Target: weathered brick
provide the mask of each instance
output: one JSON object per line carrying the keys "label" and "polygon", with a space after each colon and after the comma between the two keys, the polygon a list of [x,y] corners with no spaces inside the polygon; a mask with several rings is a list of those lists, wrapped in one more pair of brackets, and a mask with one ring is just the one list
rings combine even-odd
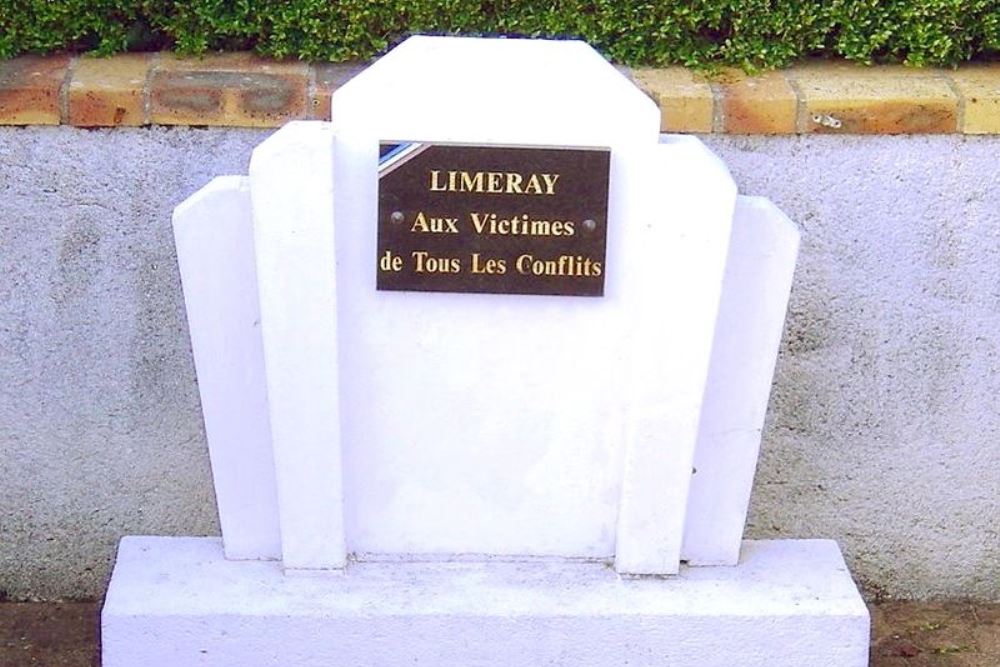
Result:
{"label": "weathered brick", "polygon": [[771,72],[757,76],[748,76],[738,71],[729,71],[719,78],[718,84],[722,97],[724,131],[735,134],[795,134],[797,118],[797,97],[794,90],[781,73]]}
{"label": "weathered brick", "polygon": [[[716,130],[736,134],[776,134],[808,132],[884,134],[962,132],[973,134],[1000,134],[1000,64],[967,65],[953,72],[892,66],[866,67],[847,63],[822,61],[754,77],[731,71],[710,80],[681,67],[623,70],[656,101],[661,111],[661,130],[677,132],[710,132]],[[272,127],[297,118],[329,119],[331,94],[366,66],[358,63],[339,64],[272,61],[247,53],[228,53],[193,59],[167,55],[126,54],[107,59],[84,56],[72,65],[71,83],[64,88],[72,61],[69,56],[27,56],[0,63],[0,124],[57,124],[61,121],[80,126],[140,125],[146,123]]]}
{"label": "weathered brick", "polygon": [[968,64],[949,74],[955,87],[964,102],[963,122],[960,131],[967,134],[1000,134],[1000,64]]}
{"label": "weathered brick", "polygon": [[74,125],[87,127],[100,126],[134,126],[145,124],[144,89],[152,58],[147,54],[123,54],[110,58],[83,57],[77,64],[70,84],[68,100],[69,110],[69,122]]}
{"label": "weathered brick", "polygon": [[151,122],[161,124],[246,126],[251,127],[276,127],[288,121],[307,117],[306,103],[308,84],[308,67],[305,63],[268,61],[245,53],[213,55],[202,59],[188,59],[166,56],[154,70],[149,85]]}
{"label": "weathered brick", "polygon": [[367,65],[360,63],[316,63],[313,67],[315,78],[315,86],[310,97],[310,117],[321,120],[329,120],[331,115],[331,97],[336,90],[364,69]]}
{"label": "weathered brick", "polygon": [[0,125],[56,125],[60,123],[60,94],[71,60],[69,56],[24,56],[0,62]]}
{"label": "weathered brick", "polygon": [[852,64],[823,62],[792,67],[786,75],[798,85],[804,102],[803,115],[799,120],[801,130],[805,132],[859,134],[909,134],[954,132],[957,128],[957,98],[939,70],[930,69],[920,70],[898,66],[866,67]]}
{"label": "weathered brick", "polygon": [[191,71],[212,72],[257,72],[269,74],[282,74],[307,76],[309,66],[305,62],[297,60],[276,60],[262,57],[250,52],[236,52],[207,54],[200,57],[181,56],[170,52],[162,52],[155,68],[159,71],[174,71],[187,72]]}
{"label": "weathered brick", "polygon": [[652,97],[661,109],[661,132],[711,132],[713,127],[714,97],[711,87],[705,79],[681,67],[671,67],[652,69],[634,69],[633,76],[636,84]]}

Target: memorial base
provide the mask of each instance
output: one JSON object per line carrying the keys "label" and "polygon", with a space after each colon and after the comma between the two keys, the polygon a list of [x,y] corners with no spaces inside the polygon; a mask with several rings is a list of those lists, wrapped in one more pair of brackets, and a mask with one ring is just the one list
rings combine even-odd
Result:
{"label": "memorial base", "polygon": [[822,540],[745,541],[741,564],[735,567],[685,567],[676,578],[621,578],[607,565],[589,562],[407,562],[354,563],[343,573],[284,574],[278,562],[225,561],[219,538],[128,537],[122,540],[102,615],[103,667],[409,666],[510,667],[548,665],[669,665],[673,667],[862,667],[868,664],[869,617],[835,542]]}

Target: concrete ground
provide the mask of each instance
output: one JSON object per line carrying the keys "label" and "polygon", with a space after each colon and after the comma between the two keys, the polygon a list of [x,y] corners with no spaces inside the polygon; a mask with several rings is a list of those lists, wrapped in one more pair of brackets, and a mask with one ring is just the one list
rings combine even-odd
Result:
{"label": "concrete ground", "polygon": [[[872,667],[1000,667],[1000,604],[884,602],[870,605],[873,620]],[[0,603],[0,664],[4,667],[90,667],[98,665],[98,626],[99,604],[92,602],[72,603]]]}

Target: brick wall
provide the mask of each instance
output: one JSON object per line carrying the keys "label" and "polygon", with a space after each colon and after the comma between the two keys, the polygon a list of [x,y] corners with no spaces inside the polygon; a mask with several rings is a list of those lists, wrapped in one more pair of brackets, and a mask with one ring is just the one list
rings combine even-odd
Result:
{"label": "brick wall", "polygon": [[[910,68],[899,66],[867,67],[844,62],[818,61],[756,76],[729,70],[706,76],[679,67],[623,70],[660,105],[663,131],[769,135],[817,133],[864,134],[1000,134],[1000,63],[971,65],[955,70]],[[81,127],[164,125],[276,127],[292,119],[328,119],[331,93],[361,69],[361,65],[266,60],[246,53],[218,54],[199,59],[157,53],[120,55],[108,58],[58,56],[27,56],[0,63],[0,125],[71,125]]]}

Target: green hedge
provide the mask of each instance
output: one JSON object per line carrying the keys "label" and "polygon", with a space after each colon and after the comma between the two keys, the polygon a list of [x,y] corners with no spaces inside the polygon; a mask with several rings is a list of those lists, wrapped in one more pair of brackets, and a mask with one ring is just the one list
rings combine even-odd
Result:
{"label": "green hedge", "polygon": [[186,53],[252,49],[269,56],[338,61],[371,58],[412,33],[582,37],[617,62],[635,65],[683,64],[706,67],[724,63],[751,68],[779,66],[806,55],[835,55],[866,62],[900,61],[915,64],[951,65],[974,58],[995,58],[1000,50],[1000,0],[826,0],[804,3],[791,0],[703,0],[688,2],[641,0],[499,0],[492,2],[465,0],[47,0],[0,0],[0,58],[25,53],[95,50],[105,54],[121,51],[171,49]]}

